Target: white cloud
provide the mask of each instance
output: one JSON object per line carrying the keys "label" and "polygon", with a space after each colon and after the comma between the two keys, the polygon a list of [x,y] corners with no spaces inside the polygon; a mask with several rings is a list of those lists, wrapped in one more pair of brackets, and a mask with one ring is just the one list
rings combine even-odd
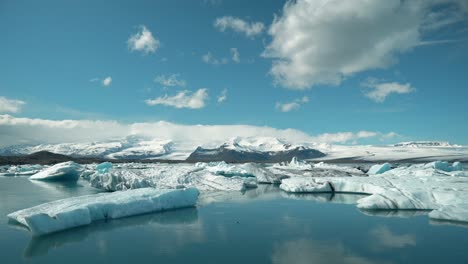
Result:
{"label": "white cloud", "polygon": [[106,87],[110,86],[112,82],[112,78],[110,76],[106,77],[106,78],[102,80],[102,85]]}
{"label": "white cloud", "polygon": [[169,96],[167,95],[153,99],[149,99],[145,101],[149,106],[158,105],[162,105],[171,106],[177,108],[182,108],[199,109],[205,107],[205,102],[208,98],[207,89],[203,88],[193,93],[191,91],[185,90],[180,92],[174,96]]}
{"label": "white cloud", "polygon": [[394,132],[383,133],[371,131],[360,131],[358,132],[348,132],[328,133],[324,133],[313,137],[313,142],[332,143],[349,143],[356,144],[360,140],[365,139],[376,138],[382,141],[394,138],[400,135]]}
{"label": "white cloud", "polygon": [[285,140],[294,144],[305,144],[315,142],[338,143],[354,142],[360,138],[383,137],[388,134],[366,131],[355,133],[346,132],[334,134],[325,134],[313,136],[296,129],[278,129],[266,126],[238,125],[189,125],[177,124],[163,121],[135,123],[123,123],[111,120],[55,120],[24,118],[20,118],[5,114],[0,116],[0,130],[3,134],[0,138],[0,147],[19,144],[88,142],[106,140],[125,137],[129,135],[137,135],[165,140],[170,140],[186,144],[189,151],[201,145],[218,145],[225,142],[234,137],[274,137]]}
{"label": "white cloud", "polygon": [[147,26],[140,26],[138,32],[130,36],[131,37],[127,40],[128,46],[131,51],[141,51],[147,54],[149,53],[153,53],[158,49],[160,45],[160,41],[156,38],[153,35],[146,27]]}
{"label": "white cloud", "polygon": [[216,19],[214,23],[214,27],[220,31],[223,32],[229,29],[233,30],[236,32],[243,33],[249,37],[254,37],[262,33],[265,27],[263,23],[259,22],[250,22],[250,23],[239,18],[234,17],[230,16],[225,16]]}
{"label": "white cloud", "polygon": [[11,99],[1,96],[0,97],[0,113],[16,113],[20,112],[24,104],[25,106],[26,102],[19,100]]}
{"label": "white cloud", "polygon": [[220,92],[222,93],[218,96],[217,101],[218,103],[222,103],[226,101],[227,99],[227,94],[228,90],[226,89],[224,89]]}
{"label": "white cloud", "polygon": [[223,58],[219,59],[214,56],[211,52],[207,52],[209,53],[203,55],[202,58],[203,62],[208,63],[206,64],[220,65],[229,63],[227,58]]}
{"label": "white cloud", "polygon": [[220,144],[236,136],[242,137],[263,136],[274,137],[286,139],[291,142],[310,142],[311,137],[305,133],[301,131],[293,129],[277,129],[265,126],[237,125],[189,125],[177,124],[163,121],[155,122],[132,123],[128,124],[110,120],[52,120],[42,119],[20,118],[7,115],[0,115],[0,131],[2,131],[2,137],[0,137],[0,147],[9,145],[38,143],[89,142],[117,138],[121,138],[130,135],[138,135],[166,140],[173,140],[177,142],[187,143],[189,148],[193,151],[197,146],[205,144]]}
{"label": "white cloud", "polygon": [[240,61],[240,54],[237,48],[231,48],[230,50],[232,58],[233,61],[237,63],[241,62]]}
{"label": "white cloud", "polygon": [[365,92],[365,96],[374,101],[378,103],[383,103],[388,95],[392,94],[407,94],[416,90],[412,87],[410,83],[402,84],[394,82],[380,82],[376,79],[370,78],[360,85],[369,88],[369,90]]}
{"label": "white cloud", "polygon": [[[348,76],[368,70],[386,68],[396,63],[398,55],[411,49],[422,43],[422,36],[429,30],[454,23],[453,13],[464,14],[468,8],[462,4],[464,0],[419,0],[409,1],[393,0],[379,1],[357,0],[353,1],[345,0],[290,0],[285,4],[282,14],[275,18],[269,30],[272,40],[264,52],[262,56],[274,59],[270,72],[274,78],[275,82],[287,88],[296,89],[306,89],[316,85],[338,85]],[[453,8],[433,8],[442,3]]]}
{"label": "white cloud", "polygon": [[186,85],[186,81],[181,79],[178,78],[180,78],[180,74],[173,74],[169,75],[160,75],[155,78],[154,81],[166,87],[185,87]]}
{"label": "white cloud", "polygon": [[309,98],[306,96],[303,97],[287,103],[276,103],[276,109],[282,112],[288,112],[290,111],[299,109],[301,105],[305,104],[305,103],[309,102]]}

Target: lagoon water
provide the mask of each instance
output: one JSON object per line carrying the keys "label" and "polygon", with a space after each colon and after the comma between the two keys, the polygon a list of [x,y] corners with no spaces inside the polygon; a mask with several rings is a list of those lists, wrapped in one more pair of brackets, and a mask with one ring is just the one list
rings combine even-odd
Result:
{"label": "lagoon water", "polygon": [[351,202],[358,197],[351,195],[289,195],[279,190],[277,186],[263,185],[242,195],[236,194],[232,197],[205,199],[197,207],[102,222],[42,237],[33,238],[28,231],[8,222],[6,215],[14,211],[57,199],[100,192],[84,182],[65,185],[61,184],[33,182],[24,177],[0,177],[0,241],[1,263],[171,263],[372,263],[468,263],[468,226],[452,223],[431,222],[424,212],[361,212],[352,204],[342,204]]}

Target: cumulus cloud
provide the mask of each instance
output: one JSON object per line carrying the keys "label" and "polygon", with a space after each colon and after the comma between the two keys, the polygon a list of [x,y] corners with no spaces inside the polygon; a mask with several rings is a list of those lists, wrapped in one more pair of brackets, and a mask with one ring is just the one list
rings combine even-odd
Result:
{"label": "cumulus cloud", "polygon": [[160,41],[156,38],[153,36],[152,32],[147,29],[146,26],[140,26],[138,32],[130,36],[130,37],[127,42],[128,46],[131,51],[140,51],[146,54],[150,53],[154,53],[159,47],[160,45]]}
{"label": "cumulus cloud", "polygon": [[169,96],[167,95],[153,99],[149,99],[145,101],[147,105],[153,106],[156,105],[162,105],[171,106],[177,108],[181,108],[200,109],[205,107],[205,102],[208,98],[208,93],[206,88],[202,88],[193,93],[191,91],[185,90],[178,93],[174,96]]}
{"label": "cumulus cloud", "polygon": [[186,85],[186,81],[181,79],[180,78],[180,74],[172,74],[170,75],[159,75],[153,80],[156,82],[166,87],[185,87]]}
{"label": "cumulus cloud", "polygon": [[306,96],[302,97],[291,102],[283,103],[279,103],[281,102],[276,103],[276,109],[282,112],[290,112],[290,111],[299,109],[301,105],[305,104],[305,103],[309,102],[309,98]]}
{"label": "cumulus cloud", "polygon": [[[274,59],[270,72],[276,83],[290,89],[306,89],[318,85],[339,85],[345,78],[357,73],[369,70],[386,68],[396,63],[399,54],[408,51],[422,43],[422,38],[427,31],[454,23],[457,19],[452,19],[456,12],[458,18],[467,11],[465,0],[422,0],[406,1],[396,0],[376,1],[358,0],[354,1],[342,0],[290,0],[285,4],[281,15],[275,18],[269,30],[272,40],[264,51],[263,56]],[[452,8],[440,8],[440,3]]]}
{"label": "cumulus cloud", "polygon": [[368,78],[364,83],[360,84],[365,87],[370,88],[365,92],[365,96],[374,101],[378,103],[384,102],[387,97],[391,94],[407,94],[415,91],[415,88],[412,87],[410,83],[402,84],[395,82],[380,82],[376,79],[372,78]]}
{"label": "cumulus cloud", "polygon": [[217,102],[220,103],[222,103],[226,101],[227,99],[227,94],[228,90],[227,89],[223,89],[220,94],[217,98]]}
{"label": "cumulus cloud", "polygon": [[245,34],[248,37],[252,38],[262,33],[265,27],[263,23],[259,22],[248,22],[239,18],[230,16],[224,16],[216,19],[214,23],[214,27],[220,31],[223,32],[230,29],[236,32]]}
{"label": "cumulus cloud", "polygon": [[7,97],[0,96],[0,113],[16,113],[20,112],[22,108],[26,103],[26,102],[20,100],[5,98]]}
{"label": "cumulus cloud", "polygon": [[360,131],[358,132],[348,132],[328,133],[324,133],[313,137],[313,142],[330,143],[339,143],[343,144],[346,143],[351,143],[356,144],[359,140],[366,139],[376,138],[382,141],[394,138],[400,136],[394,132],[385,133],[370,131]]}
{"label": "cumulus cloud", "polygon": [[237,63],[241,62],[240,61],[240,54],[237,48],[231,48],[230,50],[232,58],[232,62],[233,61]]}
{"label": "cumulus cloud", "polygon": [[110,86],[112,82],[112,78],[109,76],[105,78],[102,80],[102,85],[106,87]]}

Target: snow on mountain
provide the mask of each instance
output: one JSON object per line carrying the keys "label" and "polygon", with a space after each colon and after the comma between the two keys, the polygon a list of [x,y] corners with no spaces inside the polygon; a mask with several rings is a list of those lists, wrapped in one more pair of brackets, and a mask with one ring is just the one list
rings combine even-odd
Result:
{"label": "snow on mountain", "polygon": [[25,155],[41,151],[47,151],[59,154],[76,157],[102,157],[115,159],[124,158],[128,159],[151,158],[156,158],[167,154],[171,154],[173,142],[169,140],[150,140],[143,138],[134,136],[130,136],[123,139],[117,140],[111,140],[103,142],[77,143],[43,144],[31,146],[12,146],[0,150],[0,155]]}
{"label": "snow on mountain", "polygon": [[327,154],[325,157],[317,159],[325,161],[328,160],[347,159],[351,161],[356,160],[373,162],[374,161],[391,161],[414,160],[424,161],[439,160],[468,160],[468,147],[449,145],[450,146],[430,145],[426,145],[423,147],[409,147],[413,145],[383,146],[361,145],[348,146],[340,145],[330,145],[318,149]]}
{"label": "snow on mountain", "polygon": [[409,142],[403,142],[392,145],[395,147],[462,147],[459,145],[453,145],[448,142],[438,141],[413,141]]}
{"label": "snow on mountain", "polygon": [[323,143],[303,142],[293,142],[283,139],[272,137],[237,137],[224,141],[201,142],[183,141],[178,141],[137,136],[133,135],[120,139],[115,139],[101,142],[48,144],[15,146],[0,149],[0,155],[8,156],[25,155],[41,151],[46,151],[76,157],[95,157],[115,159],[158,159],[200,161],[255,162],[273,162],[290,161],[294,156],[303,159],[310,159],[321,161],[342,159],[347,160],[376,161],[419,160],[423,161],[434,160],[468,160],[468,147],[453,145],[447,142],[431,141],[421,141],[405,142],[392,145],[381,146],[363,145],[332,145]]}
{"label": "snow on mountain", "polygon": [[280,139],[268,137],[251,137],[247,138],[234,138],[223,144],[215,148],[209,148],[199,147],[186,159],[189,161],[215,161],[238,162],[277,162],[288,161],[295,157],[302,159],[308,159],[321,157],[325,156],[325,154],[307,145],[294,145]]}

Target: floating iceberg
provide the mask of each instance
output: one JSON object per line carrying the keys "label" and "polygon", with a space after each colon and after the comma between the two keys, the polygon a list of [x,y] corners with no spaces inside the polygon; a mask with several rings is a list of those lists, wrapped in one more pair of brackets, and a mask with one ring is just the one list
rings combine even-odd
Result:
{"label": "floating iceberg", "polygon": [[[257,163],[235,164],[228,164],[222,160],[221,162],[197,163],[196,166],[212,173],[219,175],[230,177],[234,176],[245,177],[255,177],[258,183],[280,183],[282,178],[288,177],[284,175],[278,175],[273,173],[262,165]],[[246,179],[247,181],[251,181],[250,179]]]}
{"label": "floating iceberg", "polygon": [[255,178],[232,176],[228,177],[217,175],[205,169],[199,165],[195,166],[190,164],[177,165],[165,164],[154,164],[138,169],[130,169],[124,166],[119,168],[114,168],[108,172],[104,173],[97,172],[83,177],[90,182],[93,187],[99,188],[108,191],[114,191],[149,187],[153,187],[163,189],[175,189],[183,187],[194,187],[202,191],[243,191],[247,188],[252,188],[256,186]]}
{"label": "floating iceberg", "polygon": [[67,162],[59,163],[55,165],[45,169],[31,176],[30,179],[34,180],[53,181],[77,181],[83,169],[81,165],[71,161]]}
{"label": "floating iceberg", "polygon": [[381,174],[392,169],[390,164],[389,163],[386,163],[382,164],[378,164],[374,165],[369,169],[368,174],[371,175]]}
{"label": "floating iceberg", "polygon": [[42,165],[19,165],[15,166],[12,166],[8,167],[0,172],[0,176],[27,176],[35,174],[39,172],[43,167]]}
{"label": "floating iceberg", "polygon": [[[359,209],[373,210],[434,210],[428,215],[432,218],[448,220],[463,221],[468,222],[468,179],[465,177],[445,177],[449,174],[433,173],[438,170],[432,169],[432,174],[429,176],[423,174],[428,172],[423,163],[422,165],[412,166],[404,168],[398,168],[379,175],[378,177],[296,177],[283,180],[280,188],[285,191],[295,193],[340,192],[349,193],[370,194],[356,202]],[[399,173],[395,174],[389,173],[399,169]]]}
{"label": "floating iceberg", "polygon": [[110,162],[104,162],[102,163],[101,163],[96,166],[96,170],[100,173],[105,173],[109,171],[111,168],[112,170],[113,164]]}
{"label": "floating iceberg", "polygon": [[34,235],[42,235],[89,224],[99,220],[113,219],[154,212],[186,207],[195,206],[199,194],[198,190],[194,188],[173,190],[165,190],[150,188],[143,188],[141,189],[110,193],[103,193],[70,198],[51,202],[15,212],[8,215],[10,219],[18,222],[28,227]]}
{"label": "floating iceberg", "polygon": [[461,171],[463,171],[463,168],[460,162],[454,162],[451,166],[448,162],[444,161],[436,161],[424,165],[425,168],[431,168],[439,170],[446,172]]}
{"label": "floating iceberg", "polygon": [[363,174],[363,171],[359,170],[359,169],[347,166],[341,166],[332,164],[328,164],[323,162],[319,162],[319,163],[314,164],[314,168],[330,170],[346,172],[358,175]]}

